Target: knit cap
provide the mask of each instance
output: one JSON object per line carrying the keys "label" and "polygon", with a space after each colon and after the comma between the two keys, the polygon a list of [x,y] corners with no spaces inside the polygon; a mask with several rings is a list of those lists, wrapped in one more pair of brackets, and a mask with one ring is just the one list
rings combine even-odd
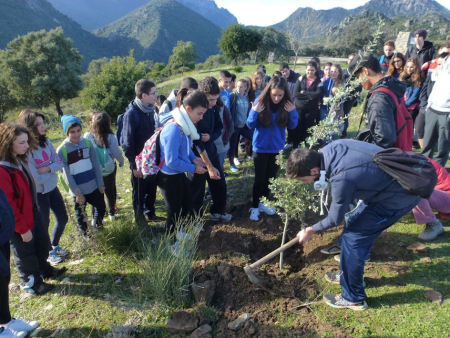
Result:
{"label": "knit cap", "polygon": [[427,31],[424,29],[419,29],[414,32],[414,36],[418,35],[424,38],[425,40],[427,36]]}
{"label": "knit cap", "polygon": [[82,127],[82,124],[79,118],[73,115],[64,115],[61,117],[61,121],[64,132],[67,136],[68,132],[68,130],[75,124],[81,125],[79,126]]}

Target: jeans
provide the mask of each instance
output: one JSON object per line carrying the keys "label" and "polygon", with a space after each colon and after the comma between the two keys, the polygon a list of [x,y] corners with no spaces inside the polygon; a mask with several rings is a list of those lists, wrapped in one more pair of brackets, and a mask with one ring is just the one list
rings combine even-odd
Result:
{"label": "jeans", "polygon": [[436,217],[433,210],[447,214],[450,214],[450,194],[444,191],[438,190],[434,190],[430,197],[427,199],[421,199],[417,206],[412,209],[417,224],[424,224],[432,222],[436,220]]}
{"label": "jeans", "polygon": [[74,202],[75,214],[77,220],[78,226],[82,233],[85,235],[88,227],[87,216],[85,211],[86,203],[92,204],[92,212],[93,224],[97,227],[102,227],[106,208],[105,204],[104,197],[97,188],[92,193],[84,195],[86,202],[81,205],[76,202],[76,196],[73,197]]}
{"label": "jeans", "polygon": [[58,246],[61,237],[68,221],[68,218],[63,198],[58,188],[57,187],[50,192],[43,194],[37,193],[37,200],[39,207],[42,220],[44,227],[48,230],[50,222],[50,209],[54,215],[56,221],[53,229],[51,241],[51,246]]}
{"label": "jeans", "polygon": [[253,196],[252,207],[256,209],[259,205],[260,199],[263,196],[268,198],[270,194],[269,183],[269,179],[276,177],[278,169],[276,162],[276,158],[277,154],[273,153],[254,153],[254,157],[255,179],[253,187]]}
{"label": "jeans", "polygon": [[370,251],[375,240],[383,231],[391,226],[412,209],[420,200],[412,196],[411,201],[407,202],[405,208],[397,210],[388,209],[378,203],[368,205],[361,214],[357,217],[350,219],[345,226],[342,237],[340,260],[340,269],[341,273],[340,282],[342,290],[342,297],[348,301],[358,303],[364,301],[367,297],[363,285],[363,277],[365,261],[369,258]]}

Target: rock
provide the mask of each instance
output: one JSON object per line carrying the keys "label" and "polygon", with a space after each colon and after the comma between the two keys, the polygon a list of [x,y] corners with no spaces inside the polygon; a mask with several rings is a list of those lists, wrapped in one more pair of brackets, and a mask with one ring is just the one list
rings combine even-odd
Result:
{"label": "rock", "polygon": [[250,318],[250,314],[249,313],[245,313],[241,315],[237,318],[237,319],[229,323],[228,324],[228,328],[231,330],[235,331],[240,329]]}
{"label": "rock", "polygon": [[208,338],[212,337],[210,333],[212,330],[211,326],[207,324],[204,324],[196,329],[189,337],[190,338]]}
{"label": "rock", "polygon": [[200,283],[193,283],[191,288],[194,296],[196,303],[205,303],[206,305],[210,305],[212,301],[216,289],[216,285],[214,280],[207,280],[207,281]]}
{"label": "rock", "polygon": [[193,331],[197,328],[199,320],[193,313],[192,309],[188,310],[182,310],[174,311],[172,317],[168,321],[165,327],[169,332],[174,333],[179,333],[183,332],[185,333],[189,333]]}
{"label": "rock", "polygon": [[410,244],[407,248],[407,250],[413,251],[422,252],[428,249],[428,247],[424,244],[420,242],[415,242],[417,243]]}
{"label": "rock", "polygon": [[420,262],[423,263],[432,263],[432,261],[430,257],[424,257],[420,259]]}
{"label": "rock", "polygon": [[230,280],[232,277],[231,273],[231,269],[229,266],[222,264],[220,264],[217,268],[218,272],[222,279],[223,279],[226,281]]}
{"label": "rock", "polygon": [[441,305],[442,303],[442,294],[439,292],[432,290],[430,290],[425,293],[425,298],[432,302],[437,303],[435,304]]}

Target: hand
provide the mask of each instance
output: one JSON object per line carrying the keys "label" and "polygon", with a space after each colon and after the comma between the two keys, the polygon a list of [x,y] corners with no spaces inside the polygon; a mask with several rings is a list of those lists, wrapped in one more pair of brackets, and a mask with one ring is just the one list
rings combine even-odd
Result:
{"label": "hand", "polygon": [[136,169],[133,169],[132,172],[133,172],[133,176],[137,178],[143,178],[143,176],[142,172]]}
{"label": "hand", "polygon": [[22,241],[26,243],[31,241],[33,238],[32,232],[29,229],[26,233],[22,234],[21,233]]}
{"label": "hand", "polygon": [[216,180],[220,180],[221,178],[220,172],[217,168],[213,167],[209,167],[211,168],[208,168],[208,173],[211,179]]}
{"label": "hand", "polygon": [[43,168],[38,168],[37,171],[40,175],[41,173],[41,175],[52,171],[51,170],[49,167],[41,167]]}
{"label": "hand", "polygon": [[201,140],[204,142],[208,142],[210,139],[210,135],[207,133],[201,133]]}
{"label": "hand", "polygon": [[101,194],[104,194],[105,190],[105,188],[106,187],[102,186],[98,188]]}
{"label": "hand", "polygon": [[81,205],[85,204],[86,200],[85,196],[82,194],[78,194],[80,195],[76,195],[76,203],[80,204]]}
{"label": "hand", "polygon": [[299,244],[309,241],[314,233],[315,233],[312,228],[313,227],[308,227],[300,231],[297,235],[299,239]]}
{"label": "hand", "polygon": [[258,101],[256,105],[253,105],[252,103],[252,109],[257,112],[262,112],[265,108],[264,103],[263,105],[262,101]]}
{"label": "hand", "polygon": [[284,109],[288,112],[290,112],[294,110],[295,109],[295,105],[290,101],[287,101],[284,106]]}
{"label": "hand", "polygon": [[195,158],[192,163],[196,165],[196,166],[200,166],[205,168],[206,166],[204,162],[199,158]]}
{"label": "hand", "polygon": [[198,174],[203,174],[207,172],[207,171],[204,167],[200,166],[196,166],[195,169],[195,173]]}

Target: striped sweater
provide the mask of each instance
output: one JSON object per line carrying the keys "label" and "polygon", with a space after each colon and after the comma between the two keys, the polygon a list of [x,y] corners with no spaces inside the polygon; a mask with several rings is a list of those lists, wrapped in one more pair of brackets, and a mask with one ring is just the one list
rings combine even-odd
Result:
{"label": "striped sweater", "polygon": [[97,188],[104,186],[101,168],[92,144],[88,146],[84,138],[81,138],[80,142],[76,144],[71,142],[66,138],[57,150],[58,156],[62,159],[64,167],[63,168],[66,181],[68,184],[72,194],[76,195],[83,194],[83,195],[92,193]]}

